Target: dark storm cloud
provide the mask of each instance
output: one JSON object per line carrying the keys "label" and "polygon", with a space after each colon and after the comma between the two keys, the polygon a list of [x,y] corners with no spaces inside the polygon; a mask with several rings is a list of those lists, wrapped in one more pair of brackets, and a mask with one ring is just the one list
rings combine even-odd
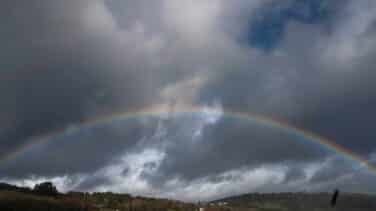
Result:
{"label": "dark storm cloud", "polygon": [[[266,56],[254,55],[255,58],[248,58],[253,61],[253,65],[241,66],[231,71],[225,72],[214,80],[209,81],[200,94],[200,100],[204,102],[216,99],[220,99],[224,107],[234,110],[255,112],[284,119],[294,125],[315,132],[359,153],[366,155],[374,150],[374,134],[372,133],[373,111],[376,97],[374,81],[376,76],[372,68],[374,66],[375,46],[373,41],[369,41],[369,48],[363,48],[361,43],[365,42],[375,35],[374,18],[369,16],[369,20],[356,20],[346,24],[350,12],[355,20],[357,17],[353,10],[354,5],[347,3],[340,6],[336,3],[326,4],[324,9],[329,11],[334,10],[330,22],[330,28],[323,28],[319,16],[316,25],[316,14],[310,14],[306,17],[302,14],[295,14],[295,4],[302,6],[306,5],[314,13],[319,8],[311,8],[316,4],[309,1],[302,1],[293,3],[283,7],[278,4],[273,5],[278,9],[293,10],[294,17],[276,18],[280,24],[276,26],[261,22],[263,28],[270,28],[283,27],[279,36],[266,41],[268,45],[278,41],[279,46],[274,46]],[[357,32],[362,39],[356,40],[351,33],[345,30],[362,21],[364,27]],[[345,46],[349,44],[348,55],[340,47],[332,46],[336,41]],[[330,62],[321,60],[329,44]],[[342,61],[336,57],[349,56]],[[356,6],[363,7],[367,3],[363,2]],[[250,33],[263,33],[260,29]],[[367,49],[367,54],[361,53]],[[348,65],[341,65],[347,61]]]}
{"label": "dark storm cloud", "polygon": [[[142,30],[149,24],[137,23],[139,14],[130,15],[129,19],[135,19],[132,23],[121,22],[122,18],[116,15],[115,20],[109,9],[117,8],[103,2],[82,0],[80,1],[41,1],[37,3],[28,3],[17,1],[7,1],[1,9],[1,43],[3,47],[0,52],[2,56],[1,66],[3,71],[1,79],[1,92],[2,100],[0,110],[1,117],[0,152],[5,156],[45,134],[81,126],[81,123],[119,111],[134,110],[154,103],[153,99],[159,96],[159,89],[166,83],[174,83],[175,78],[183,77],[179,74],[169,74],[167,72],[194,69],[195,65],[183,64],[179,67],[178,62],[186,59],[182,56],[170,65],[161,61],[160,68],[158,63],[165,55],[154,59],[153,49],[158,49],[159,40],[149,36],[148,32]],[[104,128],[93,128],[88,135],[67,136],[50,138],[60,140],[55,142],[51,140],[38,153],[28,152],[25,157],[2,165],[2,176],[14,177],[43,176],[57,176],[61,174],[73,174],[93,171],[102,167],[127,147],[140,139],[137,134],[123,135],[112,134]],[[88,156],[82,156],[84,148]],[[140,2],[140,6],[133,5],[138,8],[143,8]],[[19,166],[14,169],[11,164]]]}
{"label": "dark storm cloud", "polygon": [[[23,154],[16,159],[3,162],[0,168],[0,177],[23,178],[27,178],[31,176],[41,176],[54,177],[62,175],[71,175],[93,173],[119,158],[120,155],[131,151],[137,146],[139,140],[149,132],[141,124],[136,121],[128,121],[124,120],[120,127],[115,123],[106,126],[100,125],[90,128],[73,128],[63,133],[51,138],[45,144],[35,144],[31,147]],[[16,164],[17,168],[13,168]]]}
{"label": "dark storm cloud", "polygon": [[[82,95],[91,96],[96,82],[89,78],[92,77],[84,66],[76,61],[70,57],[69,52],[63,50],[61,41],[61,34],[49,28],[48,19],[50,6],[46,1],[39,4],[27,4],[23,2],[9,1],[1,9],[1,13],[5,17],[1,19],[2,31],[2,53],[2,91],[1,95],[4,100],[1,107],[1,111],[7,118],[2,119],[2,124],[7,130],[1,135],[1,141],[6,143],[1,146],[11,148],[23,141],[25,137],[44,132],[57,127],[62,127],[69,122],[82,118],[83,106],[86,100]],[[83,83],[79,81],[86,77],[92,82]],[[42,42],[55,44],[61,48],[55,48]],[[62,25],[66,23],[63,18]],[[65,86],[69,83],[73,86]]]}
{"label": "dark storm cloud", "polygon": [[307,116],[303,119],[302,123],[306,128],[310,128],[317,133],[321,134],[350,149],[357,153],[367,155],[375,150],[375,145],[374,141],[376,137],[373,131],[372,127],[374,119],[372,114],[376,105],[376,95],[363,97],[358,98],[354,97],[350,99],[340,100],[334,102],[336,106],[324,105],[316,111]]}
{"label": "dark storm cloud", "polygon": [[[40,1],[36,3],[29,3],[22,1],[9,1],[3,2],[0,10],[1,16],[1,36],[0,43],[2,47],[0,52],[2,59],[0,63],[2,71],[1,82],[1,92],[2,100],[0,110],[2,118],[0,124],[3,130],[0,136],[1,146],[0,150],[1,154],[6,154],[26,142],[31,137],[36,136],[79,123],[98,114],[109,113],[115,110],[139,106],[145,103],[147,97],[141,94],[144,87],[138,81],[138,76],[133,73],[135,66],[125,66],[122,60],[113,57],[116,52],[116,39],[110,27],[106,27],[112,23],[98,23],[105,12],[100,9],[95,13],[96,7],[101,8],[101,2],[82,1]],[[103,21],[107,21],[105,16]]]}
{"label": "dark storm cloud", "polygon": [[[275,116],[286,120],[292,124],[321,135],[358,153],[365,154],[371,153],[375,148],[374,140],[375,138],[372,127],[374,119],[373,115],[374,111],[376,95],[374,84],[370,83],[376,79],[371,67],[368,69],[358,69],[352,78],[336,78],[342,82],[331,80],[332,75],[327,77],[317,76],[311,77],[309,82],[294,75],[288,81],[294,84],[286,84],[283,81],[280,87],[268,88],[268,77],[260,73],[255,73],[251,71],[232,72],[220,79],[207,86],[202,93],[202,99],[220,99],[224,107],[239,111],[251,111],[257,113],[262,113],[268,116]],[[275,89],[287,90],[287,94],[279,98],[280,91]],[[339,89],[335,83],[342,83],[342,87]],[[249,83],[257,76],[260,80]],[[250,69],[256,69],[261,67],[250,67]],[[288,71],[284,76],[290,77]],[[367,63],[372,66],[371,60]],[[311,75],[303,72],[301,74]],[[322,87],[317,87],[318,83]]]}

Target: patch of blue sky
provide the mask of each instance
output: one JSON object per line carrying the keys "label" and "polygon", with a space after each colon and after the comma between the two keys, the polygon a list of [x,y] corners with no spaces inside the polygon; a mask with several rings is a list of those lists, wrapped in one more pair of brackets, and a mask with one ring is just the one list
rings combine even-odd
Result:
{"label": "patch of blue sky", "polygon": [[255,15],[249,23],[246,38],[245,40],[253,47],[259,48],[267,51],[271,51],[276,47],[283,36],[286,25],[291,21],[299,22],[305,24],[319,24],[323,23],[329,19],[331,14],[329,3],[330,0],[291,0],[289,1],[276,1],[260,9]]}

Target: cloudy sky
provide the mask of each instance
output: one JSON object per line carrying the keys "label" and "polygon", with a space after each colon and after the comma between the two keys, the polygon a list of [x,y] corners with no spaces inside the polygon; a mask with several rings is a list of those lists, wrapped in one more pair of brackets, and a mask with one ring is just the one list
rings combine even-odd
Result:
{"label": "cloudy sky", "polygon": [[[148,196],[166,197],[190,201],[207,200],[248,192],[327,191],[338,188],[346,191],[376,193],[376,172],[345,154],[326,147],[285,127],[276,127],[253,118],[240,118],[226,112],[231,111],[256,114],[270,120],[276,119],[326,138],[368,161],[369,165],[376,164],[376,136],[374,123],[376,116],[376,73],[374,69],[376,54],[376,2],[371,0],[137,0],[41,0],[34,2],[24,0],[4,0],[0,7],[0,96],[0,181],[29,186],[47,179],[55,182],[60,190],[101,191],[125,192]],[[164,111],[164,113],[128,115],[121,117],[117,114],[135,111]],[[192,107],[196,108],[194,112],[185,112]]]}

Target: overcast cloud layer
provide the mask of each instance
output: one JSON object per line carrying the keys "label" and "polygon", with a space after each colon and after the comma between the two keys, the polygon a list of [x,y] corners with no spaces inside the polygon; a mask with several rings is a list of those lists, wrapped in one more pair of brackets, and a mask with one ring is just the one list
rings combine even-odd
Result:
{"label": "overcast cloud layer", "polygon": [[[363,165],[287,131],[225,115],[224,110],[249,112],[279,119],[327,138],[362,156],[371,163],[376,163],[376,149],[374,127],[376,100],[376,74],[374,70],[376,53],[376,2],[372,0],[290,0],[286,1],[268,0],[178,0],[101,1],[97,0],[41,0],[37,2],[19,0],[5,1],[0,5],[0,73],[0,158],[4,158],[21,147],[55,131],[62,131],[41,144],[37,144],[12,159],[0,159],[0,181],[31,185],[44,180],[53,180],[61,190],[110,191],[174,198],[185,200],[203,200],[254,191],[267,192],[292,191],[328,191],[336,188],[359,192],[376,192],[376,176]],[[116,113],[160,106],[172,114],[165,116],[147,116],[109,121],[89,126],[86,122]],[[182,115],[174,113],[187,105],[206,107],[199,113]]]}

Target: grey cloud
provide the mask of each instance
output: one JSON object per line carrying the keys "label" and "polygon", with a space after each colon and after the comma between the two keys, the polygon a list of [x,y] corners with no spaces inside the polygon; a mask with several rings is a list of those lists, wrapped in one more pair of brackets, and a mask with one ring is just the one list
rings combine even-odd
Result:
{"label": "grey cloud", "polygon": [[1,28],[2,34],[0,43],[3,47],[0,53],[2,57],[1,65],[3,69],[1,81],[1,94],[4,100],[1,104],[0,111],[3,118],[0,123],[5,130],[1,134],[0,139],[2,143],[0,150],[2,154],[12,151],[29,138],[64,128],[71,124],[76,124],[99,115],[105,115],[111,112],[144,106],[152,97],[145,92],[147,87],[140,83],[141,77],[146,72],[136,69],[138,64],[127,65],[127,61],[117,56],[122,52],[124,57],[131,56],[131,50],[127,51],[118,45],[117,29],[108,10],[101,1],[81,1],[41,1],[37,3],[28,3],[17,1],[6,1],[1,8]]}
{"label": "grey cloud", "polygon": [[300,166],[298,166],[290,165],[293,166],[289,168],[285,175],[285,178],[284,183],[294,182],[298,180],[306,179],[307,176],[305,170],[304,172],[304,168]]}
{"label": "grey cloud", "polygon": [[332,180],[333,178],[337,178],[343,175],[350,174],[351,174],[358,171],[354,169],[353,163],[352,165],[349,161],[334,158],[334,159],[329,160],[328,163],[323,164],[323,167],[316,172],[310,180],[310,182],[315,183],[322,182],[326,182]]}
{"label": "grey cloud", "polygon": [[77,185],[74,189],[79,190],[91,190],[99,186],[100,185],[107,185],[111,184],[110,178],[101,176],[97,176],[95,175],[87,178],[82,182]]}
{"label": "grey cloud", "polygon": [[[293,135],[275,128],[271,128],[267,126],[231,118],[223,118],[215,124],[205,127],[202,137],[198,139],[191,139],[192,132],[185,129],[186,126],[169,128],[166,137],[162,137],[167,143],[165,150],[166,157],[159,167],[157,174],[145,175],[150,182],[157,187],[176,177],[188,182],[201,178],[220,174],[225,172],[231,170],[247,167],[257,168],[263,165],[282,163],[287,162],[300,163],[316,161],[326,156],[328,152],[316,145],[308,143],[304,138]],[[184,119],[180,119],[176,122],[180,126]]]}
{"label": "grey cloud", "polygon": [[42,176],[55,177],[61,175],[71,175],[92,173],[117,160],[123,154],[131,151],[135,149],[137,145],[137,140],[140,140],[148,131],[138,121],[124,120],[121,124],[121,129],[116,122],[105,126],[100,124],[93,127],[73,129],[64,132],[53,137],[48,137],[48,140],[41,144],[36,143],[25,151],[22,155],[14,159],[6,161],[2,161],[0,168],[0,177],[17,178],[23,179],[31,176],[35,176],[44,177]]}
{"label": "grey cloud", "polygon": [[[288,23],[284,30],[285,34],[279,46],[271,52],[266,54],[249,54],[248,62],[237,64],[235,69],[232,65],[224,66],[224,69],[231,69],[231,71],[224,71],[208,83],[201,93],[200,100],[204,102],[220,98],[224,107],[234,110],[255,112],[284,119],[293,124],[312,131],[327,137],[338,143],[355,150],[360,153],[369,153],[375,147],[372,141],[374,139],[370,127],[372,119],[372,113],[375,96],[373,82],[376,78],[373,70],[375,50],[374,41],[368,38],[373,36],[372,23],[375,19],[371,12],[375,8],[373,4],[368,4],[369,8],[364,10],[364,15],[354,12],[353,6],[362,8],[368,3],[345,4],[337,9],[337,14],[333,18],[330,30],[317,25],[313,25],[295,22]],[[349,31],[352,25],[361,24],[354,33]],[[337,58],[348,55],[350,57],[342,59]],[[363,122],[355,127],[354,122]],[[359,35],[359,39],[355,39],[357,32]],[[344,16],[350,13],[350,18]],[[363,140],[360,145],[358,140]]]}

